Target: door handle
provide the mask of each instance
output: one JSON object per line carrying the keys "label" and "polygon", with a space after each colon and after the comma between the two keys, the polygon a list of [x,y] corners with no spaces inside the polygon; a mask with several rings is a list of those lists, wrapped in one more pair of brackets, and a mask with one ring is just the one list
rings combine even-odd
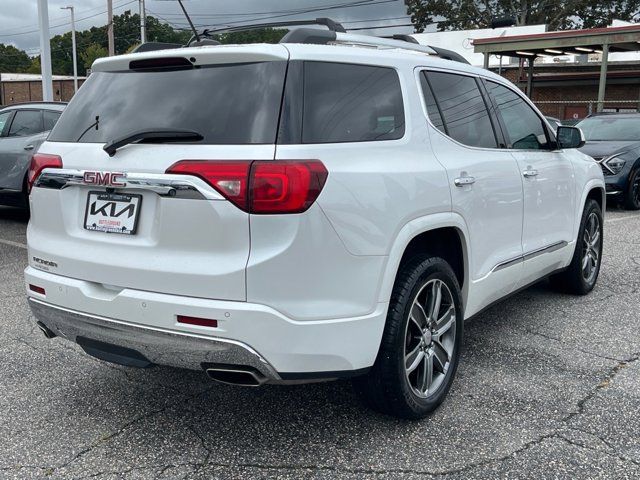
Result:
{"label": "door handle", "polygon": [[523,171],[523,176],[528,178],[530,177],[534,177],[538,175],[538,170],[534,169],[530,166],[528,166],[526,170]]}
{"label": "door handle", "polygon": [[34,149],[34,145],[31,144],[29,145],[24,146],[24,150],[28,150],[26,151],[32,150]]}
{"label": "door handle", "polygon": [[474,177],[464,175],[462,176],[454,179],[454,185],[457,187],[461,187],[474,184],[476,180],[475,179]]}

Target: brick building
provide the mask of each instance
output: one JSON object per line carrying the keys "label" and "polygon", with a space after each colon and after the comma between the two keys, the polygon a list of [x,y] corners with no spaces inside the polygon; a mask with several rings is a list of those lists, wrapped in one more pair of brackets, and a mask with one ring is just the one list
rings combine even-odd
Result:
{"label": "brick building", "polygon": [[[42,100],[42,90],[41,75],[35,74],[22,74],[0,73],[0,105],[8,105],[25,102]],[[53,89],[54,101],[69,101],[74,93],[74,86],[73,77],[53,75]],[[86,77],[78,77],[78,85],[80,86]]]}
{"label": "brick building", "polygon": [[[587,62],[583,63],[550,64],[552,63],[536,64],[533,77],[533,102],[547,115],[563,119],[578,119],[596,111],[600,70],[600,62]],[[637,111],[640,107],[640,62],[610,62],[608,67],[604,111]],[[527,69],[514,64],[502,68],[502,75],[513,82],[525,92],[527,83]],[[490,68],[497,73],[497,68]]]}

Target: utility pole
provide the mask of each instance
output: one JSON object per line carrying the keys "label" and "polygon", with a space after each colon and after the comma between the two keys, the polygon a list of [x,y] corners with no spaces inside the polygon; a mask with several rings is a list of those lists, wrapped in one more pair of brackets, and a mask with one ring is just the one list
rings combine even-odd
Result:
{"label": "utility pole", "polygon": [[115,56],[114,37],[113,14],[113,4],[112,0],[107,0],[108,16],[108,23],[107,27],[108,39],[108,56]]}
{"label": "utility pole", "polygon": [[140,14],[139,12],[140,20],[140,27],[141,39],[141,43],[146,43],[146,19],[145,0],[139,0]]}
{"label": "utility pole", "polygon": [[72,51],[73,63],[74,85],[74,95],[77,91],[78,87],[77,62],[76,34],[75,26],[74,7],[72,6],[61,7],[61,9],[70,10],[71,16],[72,38]]}
{"label": "utility pole", "polygon": [[53,101],[52,69],[51,64],[50,41],[48,10],[47,0],[38,0],[38,11],[40,35],[40,53],[43,101]]}

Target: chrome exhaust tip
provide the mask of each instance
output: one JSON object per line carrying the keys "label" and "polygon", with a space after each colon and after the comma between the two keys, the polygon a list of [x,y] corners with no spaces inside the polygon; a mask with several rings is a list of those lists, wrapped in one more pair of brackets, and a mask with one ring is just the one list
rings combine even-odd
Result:
{"label": "chrome exhaust tip", "polygon": [[267,378],[259,372],[248,367],[242,367],[237,367],[232,368],[216,367],[210,367],[205,369],[208,376],[215,381],[231,385],[251,387],[259,387],[267,381]]}
{"label": "chrome exhaust tip", "polygon": [[57,335],[53,332],[45,325],[42,322],[38,321],[39,322],[36,322],[37,327],[38,327],[47,339],[51,339],[56,337]]}

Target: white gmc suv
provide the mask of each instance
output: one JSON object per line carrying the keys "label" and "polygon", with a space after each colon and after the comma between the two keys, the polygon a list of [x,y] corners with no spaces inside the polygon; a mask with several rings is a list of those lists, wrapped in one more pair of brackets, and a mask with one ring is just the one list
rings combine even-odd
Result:
{"label": "white gmc suv", "polygon": [[300,28],[276,45],[201,46],[132,54],[97,60],[90,75],[34,158],[29,173],[31,220],[28,227],[29,265],[25,272],[29,305],[44,335],[76,341],[87,353],[104,360],[141,368],[156,364],[205,370],[213,379],[234,384],[296,383],[351,377],[364,400],[377,410],[402,417],[420,418],[439,406],[453,382],[460,355],[464,320],[505,297],[544,278],[573,294],[586,294],[595,286],[601,262],[605,189],[599,165],[575,149],[583,143],[579,129],[563,126],[555,133],[530,101],[504,78],[457,61],[437,57],[437,50],[401,41]]}

